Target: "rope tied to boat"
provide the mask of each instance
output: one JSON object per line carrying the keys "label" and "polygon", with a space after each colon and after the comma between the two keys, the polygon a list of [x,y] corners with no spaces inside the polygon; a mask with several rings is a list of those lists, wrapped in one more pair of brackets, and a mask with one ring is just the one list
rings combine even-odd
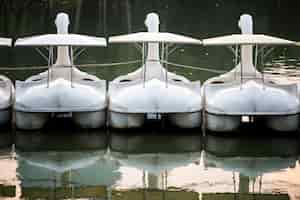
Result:
{"label": "rope tied to boat", "polygon": [[[171,62],[164,60],[154,60],[160,62],[163,64],[169,65],[172,67],[182,68],[208,72],[218,74],[222,74],[228,72],[225,70],[211,69],[203,67],[188,65]],[[81,68],[89,67],[93,68],[102,67],[119,67],[125,65],[135,64],[140,63],[143,61],[141,60],[132,60],[134,61],[120,62],[107,63],[91,64],[87,64],[75,65],[76,67]],[[0,71],[12,71],[31,70],[37,70],[48,69],[48,66],[25,66],[21,67],[0,67]],[[59,67],[72,67],[70,66],[56,66]],[[153,60],[146,60],[149,61],[155,61]]]}
{"label": "rope tied to boat", "polygon": [[222,74],[227,72],[228,71],[222,70],[212,69],[201,67],[188,65],[180,64],[175,63],[163,60],[159,61],[162,63],[176,67],[190,69],[196,70],[209,72],[218,74]]}
{"label": "rope tied to boat", "polygon": [[[89,64],[75,65],[75,66],[80,68],[83,67],[104,67],[115,66],[119,66],[133,64],[139,63],[142,61],[140,60],[133,60],[135,61],[119,62],[111,63],[93,64]],[[0,67],[0,71],[11,71],[28,70],[33,70],[48,69],[48,66],[26,66],[22,67]],[[57,66],[60,67],[72,67],[70,66]]]}

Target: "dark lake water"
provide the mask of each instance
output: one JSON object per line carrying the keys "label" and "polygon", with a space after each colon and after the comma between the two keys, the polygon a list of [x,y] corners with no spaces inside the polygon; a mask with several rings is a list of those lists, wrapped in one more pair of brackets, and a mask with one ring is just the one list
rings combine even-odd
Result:
{"label": "dark lake water", "polygon": [[[51,128],[36,132],[26,132],[1,130],[0,139],[0,199],[79,199],[154,200],[219,200],[282,199],[300,200],[300,139],[297,134],[291,135],[253,134],[238,134],[222,136],[218,135],[210,135],[202,136],[200,131],[156,130],[141,130],[122,132],[103,130],[79,130],[58,122],[55,129]],[[124,0],[59,0],[0,0],[0,36],[16,38],[32,35],[55,32],[54,20],[57,13],[62,11],[68,13],[71,19],[70,32],[106,37],[129,32],[145,31],[144,20],[147,13],[156,11],[160,16],[160,29],[165,31],[183,34],[201,39],[226,34],[239,33],[237,22],[241,14],[248,13],[254,17],[254,32],[268,34],[300,42],[300,1],[271,0],[259,1],[217,0],[203,1],[163,0],[158,1]],[[228,49],[221,47],[212,47],[208,48],[184,45],[171,55],[168,60],[177,63],[222,70],[230,70],[233,66],[233,55]],[[140,59],[140,53],[131,45],[110,45],[106,48],[90,48],[76,60],[76,64],[93,64],[117,62]],[[33,48],[0,48],[0,67],[42,66],[47,64]],[[300,56],[300,47],[281,47],[274,50],[261,65],[277,63],[279,67],[288,65],[297,70]],[[106,80],[136,69],[139,65],[132,64],[124,66],[81,68]],[[217,74],[208,72],[170,67],[171,71],[184,75],[193,80],[204,80]],[[40,72],[36,70],[8,71],[0,71],[13,79],[24,79],[31,75]]]}

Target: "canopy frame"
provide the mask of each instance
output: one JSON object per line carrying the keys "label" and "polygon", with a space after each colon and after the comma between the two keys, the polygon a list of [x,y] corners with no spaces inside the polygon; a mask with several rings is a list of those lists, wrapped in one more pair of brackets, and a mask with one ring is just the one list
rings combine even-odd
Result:
{"label": "canopy frame", "polygon": [[[260,61],[263,67],[264,65],[264,59],[274,50],[274,46],[265,52],[265,49],[269,46],[273,45],[280,46],[287,45],[292,46],[290,45],[295,45],[297,44],[293,41],[288,40],[261,34],[234,34],[232,35],[227,35],[219,37],[204,39],[203,41],[203,45],[206,46],[228,46],[230,50],[234,53],[235,66],[237,66],[238,62],[238,54],[241,49],[242,46],[254,46],[255,55],[254,56],[254,66],[255,70],[257,70],[259,53],[261,54]],[[242,57],[240,57],[241,69],[240,68],[241,76],[241,84],[243,81],[243,66]],[[263,84],[264,82],[264,70],[262,70],[262,77],[261,77]],[[259,46],[261,46],[261,49],[259,49]],[[237,48],[240,47],[239,49]],[[255,76],[256,78],[256,73]]]}
{"label": "canopy frame", "polygon": [[[147,68],[147,55],[147,44],[151,43],[155,43],[160,45],[159,50],[160,48],[160,56],[159,61],[165,70],[165,83],[168,88],[168,66],[167,61],[169,56],[178,48],[178,44],[187,44],[202,45],[202,41],[200,40],[185,36],[164,32],[139,32],[137,33],[133,33],[125,35],[117,36],[113,36],[109,38],[109,43],[133,43],[136,49],[141,50],[143,67],[142,71],[143,87],[145,87]],[[137,37],[141,35],[141,38]]]}
{"label": "canopy frame", "polygon": [[11,47],[12,45],[12,40],[13,39],[9,38],[0,37],[0,46],[7,47]]}
{"label": "canopy frame", "polygon": [[168,86],[168,65],[167,63],[169,55],[171,55],[177,48],[176,44],[171,50],[171,53],[169,50],[169,43],[159,42],[161,51],[160,52],[160,59],[158,60],[147,60],[147,51],[148,53],[147,45],[145,44],[152,43],[154,42],[143,42],[141,46],[142,54],[142,66],[143,64],[142,73],[143,87],[145,87],[147,70],[147,61],[159,61],[161,64],[165,69],[165,81],[166,89]]}
{"label": "canopy frame", "polygon": [[[263,68],[265,59],[266,58],[275,50],[275,47],[272,47],[268,45],[264,45],[254,44],[251,46],[254,46],[254,62],[253,64],[255,69],[257,70],[257,69],[260,64]],[[236,67],[239,63],[239,61],[241,65],[240,76],[241,86],[242,84],[244,79],[243,70],[243,65],[242,58],[240,55],[241,51],[241,47],[246,45],[240,44],[237,44],[233,45],[225,46],[233,53],[234,57],[234,64]],[[264,88],[265,77],[264,70],[261,70],[261,78]],[[237,78],[236,74],[237,74],[235,71],[235,79]],[[256,75],[255,73],[255,77],[257,77]]]}
{"label": "canopy frame", "polygon": [[[77,47],[73,49],[73,54],[74,54],[73,58],[74,62],[79,56],[85,52],[86,52],[86,48],[85,47],[79,48],[81,47]],[[44,60],[48,62],[49,58],[49,47],[44,47],[48,52],[48,56],[42,51],[40,47],[35,47],[35,49],[38,53]]]}
{"label": "canopy frame", "polygon": [[[35,49],[39,51],[43,58],[47,58],[48,63],[47,80],[47,88],[49,88],[52,74],[51,72],[54,65],[54,46],[50,46],[45,48],[48,49],[48,58],[40,51],[41,50],[37,48]],[[72,89],[74,87],[73,82],[73,77],[74,59],[74,55],[73,46],[68,46],[69,48],[68,47],[69,52],[71,65],[70,66],[66,66],[70,68],[70,81]],[[80,53],[81,53],[86,49],[82,49],[81,51],[80,49]],[[59,67],[67,67],[65,66],[56,66]]]}
{"label": "canopy frame", "polygon": [[[243,59],[240,54],[241,52],[241,47],[244,45],[235,45],[234,47],[232,46],[228,46],[228,47],[234,54],[234,65],[237,66],[239,62],[241,66],[240,69],[240,76],[241,88],[244,79],[243,68],[243,63],[242,59]],[[267,47],[265,46],[260,49],[259,48],[258,44],[257,44],[255,45],[254,46],[254,62],[253,64],[256,71],[257,69],[258,71],[258,62],[259,52],[261,56],[261,58],[260,62],[262,66],[264,66],[263,59],[265,56],[263,49],[264,49]],[[261,79],[264,87],[264,70],[262,70],[261,73],[262,76]],[[274,49],[275,48],[271,48],[267,53],[268,56]],[[235,71],[235,78],[236,80],[236,75],[237,73]],[[255,76],[256,77],[257,77],[256,72],[255,70]]]}
{"label": "canopy frame", "polygon": [[[101,46],[107,46],[106,38],[95,37],[76,34],[45,34],[43,35],[39,35],[25,38],[21,38],[16,41],[15,46],[31,46],[35,47],[36,51],[48,62],[48,73],[47,88],[50,84],[51,73],[52,67],[54,63],[54,47],[69,47],[68,49],[71,63],[70,70],[71,87],[73,87],[73,74],[74,60],[83,53],[87,49],[84,47]],[[45,47],[48,51],[48,56],[45,55],[38,47]],[[74,51],[73,48],[74,46],[79,47],[83,47],[76,52],[76,48]]]}
{"label": "canopy frame", "polygon": [[[164,42],[142,42],[141,44],[139,43],[133,43],[135,48],[141,53],[143,69],[142,67],[142,73],[143,87],[145,87],[146,78],[147,70],[147,61],[159,61],[161,64],[165,69],[165,79],[166,89],[168,86],[168,64],[167,64],[169,56],[175,52],[181,45]],[[148,53],[147,44],[149,44],[150,43],[159,43],[160,45],[160,59],[158,60],[147,60],[147,51]],[[168,49],[171,48],[171,50]]]}

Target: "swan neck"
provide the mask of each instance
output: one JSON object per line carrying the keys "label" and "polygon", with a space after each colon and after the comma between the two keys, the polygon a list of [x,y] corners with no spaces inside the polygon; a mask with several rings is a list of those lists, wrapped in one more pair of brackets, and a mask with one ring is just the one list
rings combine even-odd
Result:
{"label": "swan neck", "polygon": [[55,64],[55,65],[62,66],[67,66],[71,65],[71,61],[69,53],[69,47],[63,46],[65,47],[60,46],[58,47],[57,48],[57,58]]}

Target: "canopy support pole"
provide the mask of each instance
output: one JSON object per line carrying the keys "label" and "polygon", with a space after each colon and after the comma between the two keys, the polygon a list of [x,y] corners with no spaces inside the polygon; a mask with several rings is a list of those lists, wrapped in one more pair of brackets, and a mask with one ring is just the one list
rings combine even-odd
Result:
{"label": "canopy support pole", "polygon": [[[234,59],[235,64],[235,68],[238,64],[238,45],[235,45],[235,50],[234,51],[235,59],[234,57],[235,61]],[[234,75],[235,73],[235,79],[236,81],[236,76],[237,74],[235,71]]]}
{"label": "canopy support pole", "polygon": [[[161,45],[161,51],[160,62],[163,67],[165,63],[164,60],[165,62],[164,56],[165,58],[164,44],[163,43],[159,44]],[[161,68],[161,76],[163,76],[163,68]]]}
{"label": "canopy support pole", "polygon": [[53,64],[53,46],[51,46],[49,47],[49,51],[48,66],[47,81],[47,88],[49,88],[50,82],[50,71]]}
{"label": "canopy support pole", "polygon": [[136,48],[138,52],[142,54],[143,48],[140,44],[134,43],[134,47]]}
{"label": "canopy support pole", "polygon": [[48,61],[48,59],[46,55],[38,48],[35,48],[35,49],[42,57],[43,58],[47,61]]}
{"label": "canopy support pole", "polygon": [[[166,82],[166,88],[168,88],[168,64],[166,61],[165,66],[165,70],[166,78],[165,76]],[[165,60],[168,61],[168,45],[167,43],[165,48],[166,56]]]}
{"label": "canopy support pole", "polygon": [[[234,47],[234,44],[233,46],[227,46],[228,50],[229,49],[234,55],[236,50]],[[236,45],[235,44],[235,46],[236,46]]]}
{"label": "canopy support pole", "polygon": [[256,70],[255,71],[255,78],[257,74],[256,75],[257,70],[258,58],[258,46],[256,43],[255,48],[255,55],[254,62],[254,66]]}
{"label": "canopy support pole", "polygon": [[[243,60],[241,59],[243,59],[241,55],[240,57],[240,65],[241,63],[240,72],[240,77],[241,75],[240,80],[240,89],[242,89],[243,79]],[[242,51],[241,52],[242,54]]]}
{"label": "canopy support pole", "polygon": [[73,67],[74,63],[73,52],[73,48],[74,47],[70,46],[70,52],[71,66],[70,71],[71,69],[70,74],[71,84],[71,88],[73,88]]}
{"label": "canopy support pole", "polygon": [[[172,45],[175,47],[171,47],[173,48],[167,52],[167,54],[168,56],[172,54],[172,53],[178,49],[179,45]],[[169,46],[168,48],[170,47],[168,43],[168,47]]]}
{"label": "canopy support pole", "polygon": [[[77,52],[73,57],[74,60],[76,60],[78,56],[80,56],[84,51],[85,53],[86,48],[83,48]],[[74,52],[75,54],[75,49]]]}
{"label": "canopy support pole", "polygon": [[272,51],[276,48],[273,47],[271,48],[270,49],[265,52],[267,53],[264,53],[264,49],[266,48],[264,48],[260,51],[262,51],[262,57],[263,61],[271,52],[272,54]]}
{"label": "canopy support pole", "polygon": [[144,65],[143,70],[143,87],[145,87],[146,77],[146,62],[145,55],[146,53],[145,48],[145,44],[143,41],[142,48],[142,55],[143,67]]}

